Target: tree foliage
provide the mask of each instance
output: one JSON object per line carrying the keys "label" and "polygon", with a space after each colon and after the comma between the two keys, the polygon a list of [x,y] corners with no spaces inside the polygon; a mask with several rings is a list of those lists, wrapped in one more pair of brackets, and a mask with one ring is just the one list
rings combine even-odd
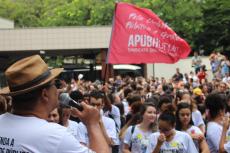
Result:
{"label": "tree foliage", "polygon": [[[230,50],[230,46],[229,42],[230,38],[230,1],[228,0],[208,0],[205,5],[204,5],[202,10],[203,12],[203,18],[204,24],[202,33],[199,36],[196,40],[197,45],[201,46],[202,48],[206,50],[206,52],[211,52],[212,50],[223,51],[227,54],[229,55]],[[228,51],[228,53],[225,52]]]}
{"label": "tree foliage", "polygon": [[[149,8],[154,12],[183,38],[187,40],[194,50],[199,50],[204,49],[206,54],[215,49],[219,50],[230,51],[229,38],[230,40],[230,1],[228,0],[121,0],[121,1],[135,4],[141,7]],[[111,25],[112,21],[115,3],[115,0],[0,0],[0,16],[9,19],[14,20],[16,27],[25,27],[68,26],[78,26],[101,25]]]}

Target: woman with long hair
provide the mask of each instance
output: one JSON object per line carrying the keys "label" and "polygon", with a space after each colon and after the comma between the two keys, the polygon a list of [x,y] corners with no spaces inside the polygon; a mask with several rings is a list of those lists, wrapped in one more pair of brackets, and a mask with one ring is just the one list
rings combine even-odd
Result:
{"label": "woman with long hair", "polygon": [[199,151],[202,153],[209,153],[209,149],[203,133],[202,132],[199,128],[193,125],[192,116],[192,106],[187,103],[180,103],[177,105],[176,118],[176,130],[181,131],[187,132],[192,138],[197,149]]}
{"label": "woman with long hair", "polygon": [[192,120],[194,124],[194,126],[195,126],[199,127],[202,132],[205,133],[205,125],[202,115],[198,109],[197,110],[197,106],[195,102],[192,98],[189,92],[187,91],[179,91],[176,95],[176,99],[177,99],[175,103],[175,106],[180,103],[183,102],[185,102],[191,105],[192,107]]}
{"label": "woman with long hair", "polygon": [[129,126],[125,133],[123,151],[123,153],[146,153],[147,147],[149,144],[150,143],[149,138],[150,135],[153,131],[156,126],[157,110],[157,109],[153,104],[149,103],[144,103],[146,104],[142,104],[140,111],[141,121],[140,123],[132,126]]}
{"label": "woman with long hair", "polygon": [[158,120],[158,122],[159,132],[152,133],[149,139],[150,141],[150,143],[146,152],[147,153],[158,153],[171,152],[190,153],[198,153],[198,152],[194,144],[192,139],[188,133],[187,135],[187,133],[175,130],[176,118],[174,114],[172,112],[166,111],[161,114]]}

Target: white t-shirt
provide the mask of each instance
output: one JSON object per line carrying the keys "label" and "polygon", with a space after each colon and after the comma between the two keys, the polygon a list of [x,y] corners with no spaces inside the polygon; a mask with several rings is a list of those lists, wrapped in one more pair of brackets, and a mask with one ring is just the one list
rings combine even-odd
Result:
{"label": "white t-shirt", "polygon": [[127,100],[125,99],[124,98],[122,102],[124,106],[124,115],[126,116],[129,112],[129,105]]}
{"label": "white t-shirt", "polygon": [[215,122],[209,122],[207,125],[207,130],[206,139],[209,147],[210,153],[217,153],[219,149],[219,145],[222,132],[223,127],[219,124]]}
{"label": "white t-shirt", "polygon": [[[169,142],[165,141],[162,145],[160,149],[160,153],[194,153],[198,153],[198,152],[194,144],[192,139],[186,132],[176,131],[176,133],[173,139]],[[146,153],[152,153],[154,150],[157,144],[158,138],[160,134],[159,132],[154,132],[150,137],[150,145],[149,145]]]}
{"label": "white t-shirt", "polygon": [[109,114],[112,115],[114,122],[115,120],[117,130],[119,133],[121,125],[120,115],[120,111],[118,107],[114,105],[112,105],[112,107],[111,112],[108,111],[103,114],[107,117],[109,117],[108,113]]}
{"label": "white t-shirt", "polygon": [[[189,134],[203,134],[201,130],[197,127],[196,126],[192,126],[188,129],[187,130],[186,132]],[[199,141],[198,140],[194,140],[193,138],[193,141],[199,153]]]}
{"label": "white t-shirt", "polygon": [[136,125],[134,129],[133,133],[131,133],[132,127],[131,125],[127,130],[125,134],[124,141],[123,139],[124,144],[128,144],[130,146],[132,141],[131,152],[132,153],[146,153],[147,147],[149,145],[150,141],[149,142],[149,137],[152,133],[151,131],[145,132],[142,131],[139,127],[139,125]]}
{"label": "white t-shirt", "polygon": [[66,130],[68,129],[64,127],[55,123],[50,123],[45,120],[34,117],[27,117],[15,115],[8,113],[4,113],[6,114],[0,115],[0,152],[12,152],[35,153],[87,153],[92,152],[86,147],[81,145],[78,140],[77,140]]}
{"label": "white t-shirt", "polygon": [[205,124],[203,120],[202,116],[199,110],[195,110],[197,111],[193,111],[192,114],[192,120],[194,124],[194,126],[200,127],[198,126],[203,125],[205,126]]}
{"label": "white t-shirt", "polygon": [[192,58],[192,62],[195,64],[192,66],[199,67],[200,66],[202,61],[200,56],[193,56]]}
{"label": "white t-shirt", "polygon": [[[115,123],[114,120],[110,119],[110,118],[103,116],[102,117],[102,121],[106,130],[106,131],[108,135],[115,143],[115,144],[119,143],[119,141],[116,131]],[[88,146],[89,144],[89,139],[87,129],[85,125],[81,122],[80,122],[78,126],[78,130],[77,139],[82,143]]]}
{"label": "white t-shirt", "polygon": [[227,153],[230,153],[230,128],[229,128],[226,134],[226,139],[227,143],[224,144],[224,148]]}
{"label": "white t-shirt", "polygon": [[68,120],[68,124],[67,131],[69,131],[76,139],[77,137],[78,123],[74,121]]}

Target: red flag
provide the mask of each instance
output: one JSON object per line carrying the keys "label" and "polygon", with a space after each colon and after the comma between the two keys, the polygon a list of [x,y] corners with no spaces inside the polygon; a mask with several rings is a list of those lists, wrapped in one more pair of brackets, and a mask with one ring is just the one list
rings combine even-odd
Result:
{"label": "red flag", "polygon": [[107,60],[108,63],[116,64],[153,63],[173,63],[177,62],[180,58],[185,58],[189,55],[190,51],[190,47],[185,40],[182,39],[155,14],[151,10],[143,8],[140,8],[131,4],[120,2],[116,4],[115,12],[114,21]]}

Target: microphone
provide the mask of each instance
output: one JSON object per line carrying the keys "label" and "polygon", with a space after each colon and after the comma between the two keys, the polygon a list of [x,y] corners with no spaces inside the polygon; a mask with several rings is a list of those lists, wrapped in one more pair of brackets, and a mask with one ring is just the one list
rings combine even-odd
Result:
{"label": "microphone", "polygon": [[82,105],[78,102],[77,102],[70,97],[68,93],[61,93],[59,96],[59,100],[61,105],[71,107],[77,108],[79,111],[83,111],[83,109]]}

